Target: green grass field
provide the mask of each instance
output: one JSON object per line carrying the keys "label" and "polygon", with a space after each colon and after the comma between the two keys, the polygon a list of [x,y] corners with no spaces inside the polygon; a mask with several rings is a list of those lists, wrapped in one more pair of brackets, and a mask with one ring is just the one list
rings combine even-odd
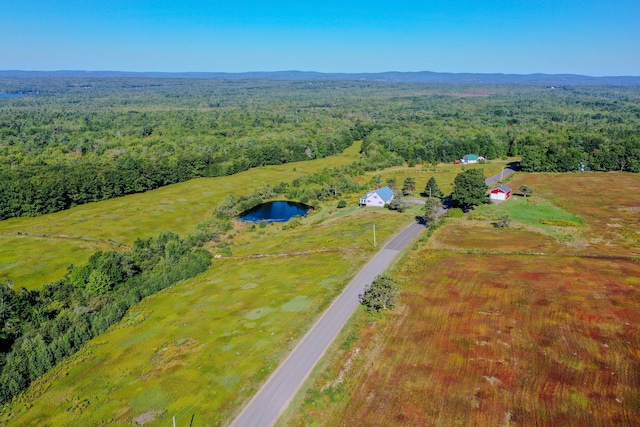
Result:
{"label": "green grass field", "polygon": [[107,333],[94,339],[80,352],[32,386],[25,396],[8,408],[4,416],[10,425],[98,425],[106,420],[115,425],[130,425],[137,417],[145,416],[158,419],[153,425],[166,425],[174,414],[182,425],[195,416],[195,425],[222,425],[252,394],[258,385],[287,353],[301,335],[373,253],[371,226],[375,222],[379,246],[414,219],[418,207],[401,214],[383,209],[334,208],[332,202],[302,220],[297,228],[282,230],[287,224],[271,224],[263,228],[243,224],[231,233],[230,246],[234,256],[227,258],[215,258],[213,266],[206,272],[143,301]]}
{"label": "green grass field", "polygon": [[[77,236],[103,240],[109,240],[129,246],[138,238],[152,237],[168,230],[183,235],[189,233],[200,223],[210,219],[215,206],[228,195],[241,195],[250,193],[265,184],[276,184],[282,181],[288,182],[298,177],[329,167],[341,166],[357,160],[360,144],[356,143],[341,155],[323,159],[259,168],[229,176],[214,178],[202,178],[168,186],[147,192],[80,206],[69,210],[32,218],[20,218],[0,221],[0,279],[11,279],[17,287],[36,288],[62,277],[69,264],[82,264],[97,250],[110,249],[111,245],[98,243],[91,245],[85,241],[74,239],[63,239],[58,236]],[[19,239],[15,233],[29,233],[52,236],[33,238],[23,234]]]}

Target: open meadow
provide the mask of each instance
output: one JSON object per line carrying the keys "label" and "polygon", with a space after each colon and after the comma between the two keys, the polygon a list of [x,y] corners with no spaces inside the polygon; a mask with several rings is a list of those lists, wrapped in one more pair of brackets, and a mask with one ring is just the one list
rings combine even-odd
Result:
{"label": "open meadow", "polygon": [[[321,203],[309,216],[286,223],[260,226],[239,222],[222,238],[226,251],[213,241],[204,247],[217,254],[209,271],[149,298],[134,307],[124,319],[33,384],[24,395],[3,409],[0,421],[13,425],[98,425],[102,423],[129,425],[133,422],[163,426],[172,415],[183,421],[192,417],[206,425],[222,425],[234,415],[324,309],[374,253],[372,229],[375,223],[379,247],[419,215],[419,204],[401,214],[387,209],[357,208],[359,194],[344,195],[349,207],[338,209],[335,201]],[[7,265],[4,274],[22,274],[35,287],[61,276],[68,265],[82,263],[96,250],[125,248],[135,240],[170,231],[186,234],[211,217],[214,206],[229,194],[242,196],[266,184],[274,184],[330,167],[350,163],[358,158],[358,143],[339,157],[288,165],[263,167],[229,177],[197,179],[144,193],[91,204],[40,217],[12,219],[0,223],[5,239],[13,244],[12,251],[5,253],[5,260],[23,260],[23,264]],[[458,165],[439,165],[428,172],[419,167],[397,167],[356,177],[362,183],[368,183],[376,174],[385,180],[393,175],[400,185],[407,175],[416,179],[416,198],[431,175],[436,176],[443,188],[450,188],[453,178],[462,168]],[[499,171],[507,161],[498,161],[483,165],[487,174]],[[31,254],[26,264],[20,254]]]}
{"label": "open meadow", "polygon": [[371,229],[375,222],[379,246],[414,219],[417,207],[402,214],[384,209],[364,209],[352,207],[339,210],[327,206],[304,218],[296,228],[274,223],[261,228],[242,223],[228,236],[233,257],[216,258],[208,271],[145,300],[133,308],[121,322],[90,342],[78,353],[34,383],[24,396],[6,408],[1,419],[10,425],[129,425],[136,420],[158,420],[148,425],[166,425],[175,414],[180,424],[187,424],[193,415],[196,425],[220,425],[225,423],[253,393],[261,381],[273,370],[301,336],[374,252]]}
{"label": "open meadow", "polygon": [[[375,316],[360,310],[295,401],[278,425],[348,425],[356,418],[359,425],[493,425],[531,426],[638,425],[640,421],[640,267],[637,238],[640,228],[632,212],[640,203],[637,174],[608,174],[519,174],[509,183],[516,191],[521,184],[535,188],[534,197],[480,207],[466,217],[451,219],[404,258],[392,276],[401,282],[400,304],[395,310]],[[512,220],[509,228],[498,228],[493,223],[507,213]],[[614,182],[619,183],[616,192],[628,194],[624,199],[615,200],[608,188]]]}
{"label": "open meadow", "polygon": [[[183,236],[193,231],[199,223],[211,220],[214,207],[229,195],[239,196],[248,194],[267,184],[272,185],[293,180],[327,168],[337,167],[349,164],[359,159],[360,143],[356,143],[340,155],[316,160],[256,168],[230,176],[211,178],[199,178],[150,191],[83,205],[67,210],[31,218],[17,218],[0,221],[0,280],[11,280],[16,288],[24,287],[32,289],[61,278],[70,264],[83,264],[96,250],[109,250],[131,245],[138,238],[150,238],[168,230]],[[389,177],[396,177],[399,186],[407,176],[415,176],[417,193],[421,192],[430,176],[435,176],[441,184],[443,189],[451,188],[454,177],[462,168],[458,165],[438,165],[428,170],[418,167],[398,167],[357,177],[362,182],[368,181],[372,175],[380,175],[383,182]],[[495,161],[484,165],[474,165],[484,168],[487,175],[498,172],[507,162]],[[359,193],[346,198],[353,204],[358,204]]]}
{"label": "open meadow", "polygon": [[[138,238],[147,238],[169,231],[183,235],[193,231],[198,224],[211,219],[214,207],[227,196],[247,194],[264,185],[288,181],[325,168],[340,166],[356,161],[359,157],[359,142],[340,155],[323,159],[257,168],[230,176],[214,178],[199,178],[146,192],[83,205],[67,210],[31,218],[19,218],[0,221],[0,279],[11,279],[16,287],[36,288],[63,276],[69,264],[83,264],[96,250],[117,249],[113,244],[130,245]],[[95,239],[90,242],[81,238]]]}

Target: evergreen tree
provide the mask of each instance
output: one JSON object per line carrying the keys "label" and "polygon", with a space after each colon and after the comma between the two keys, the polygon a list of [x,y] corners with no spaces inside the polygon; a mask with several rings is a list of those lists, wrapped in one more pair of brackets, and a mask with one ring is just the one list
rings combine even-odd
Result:
{"label": "evergreen tree", "polygon": [[437,218],[440,211],[441,206],[441,201],[436,198],[431,198],[426,201],[423,210],[423,218],[426,223],[430,223],[434,222]]}
{"label": "evergreen tree", "polygon": [[403,185],[402,191],[404,195],[409,195],[413,193],[415,191],[416,187],[415,178],[410,176],[410,177],[405,178]]}
{"label": "evergreen tree", "polygon": [[424,194],[428,196],[430,198],[434,197],[436,198],[440,198],[444,195],[440,189],[434,176],[431,176],[427,183],[425,187]]}

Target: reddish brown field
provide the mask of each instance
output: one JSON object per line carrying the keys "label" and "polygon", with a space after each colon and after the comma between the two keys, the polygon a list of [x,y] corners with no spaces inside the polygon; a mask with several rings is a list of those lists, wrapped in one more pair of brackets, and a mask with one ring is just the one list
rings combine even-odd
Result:
{"label": "reddish brown field", "polygon": [[528,225],[496,230],[488,220],[455,219],[435,232],[426,244],[407,256],[393,275],[402,282],[401,304],[392,311],[377,317],[360,312],[308,389],[296,411],[280,423],[288,425],[367,426],[640,426],[640,199],[640,175],[623,173],[577,174],[519,174],[508,184],[516,189],[525,184],[534,189],[535,195],[581,217],[583,224],[559,240]]}
{"label": "reddish brown field", "polygon": [[516,190],[523,185],[533,188],[536,195],[542,196],[565,210],[581,216],[589,228],[586,238],[588,245],[584,249],[585,253],[625,255],[640,255],[640,174],[609,172],[611,173],[553,174],[548,173],[524,174],[517,174],[509,185]]}
{"label": "reddish brown field", "polygon": [[[386,321],[365,323],[356,346],[360,349],[357,366],[340,387],[347,397],[321,410],[306,404],[305,415],[293,423],[308,424],[313,420],[320,425],[353,425],[353,419],[361,426],[502,425],[551,426],[640,425],[640,262],[593,259],[449,254],[424,249],[413,253],[399,276],[404,281],[401,306]],[[319,388],[328,380],[322,377],[317,384]]]}
{"label": "reddish brown field", "polygon": [[458,250],[479,250],[513,252],[557,252],[559,243],[551,237],[524,229],[498,229],[490,224],[479,224],[475,221],[468,221],[463,218],[451,225],[437,230],[429,240],[430,248],[444,248]]}

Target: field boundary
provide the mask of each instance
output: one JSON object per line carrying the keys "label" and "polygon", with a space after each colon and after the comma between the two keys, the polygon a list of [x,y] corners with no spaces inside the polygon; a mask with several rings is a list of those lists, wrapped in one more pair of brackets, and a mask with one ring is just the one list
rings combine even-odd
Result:
{"label": "field boundary", "polygon": [[270,254],[259,254],[240,256],[224,256],[218,255],[214,256],[215,259],[224,260],[234,260],[249,259],[271,257],[290,257],[321,253],[342,252],[361,251],[366,249],[362,247],[347,248],[349,247],[340,247],[338,248],[319,249],[317,250],[301,251],[288,253]]}
{"label": "field boundary", "polygon": [[640,261],[640,256],[626,255],[587,254],[569,253],[554,253],[538,252],[516,251],[495,251],[471,249],[470,250],[460,249],[434,248],[429,248],[429,250],[443,252],[468,254],[489,255],[500,255],[523,256],[555,257],[568,258],[580,258],[603,259],[621,260]]}
{"label": "field boundary", "polygon": [[94,238],[82,236],[76,236],[61,234],[63,235],[53,235],[41,233],[36,233],[19,231],[17,232],[0,234],[0,237],[36,237],[56,239],[81,240],[95,242],[104,243],[123,249],[130,249],[130,246],[111,240]]}

